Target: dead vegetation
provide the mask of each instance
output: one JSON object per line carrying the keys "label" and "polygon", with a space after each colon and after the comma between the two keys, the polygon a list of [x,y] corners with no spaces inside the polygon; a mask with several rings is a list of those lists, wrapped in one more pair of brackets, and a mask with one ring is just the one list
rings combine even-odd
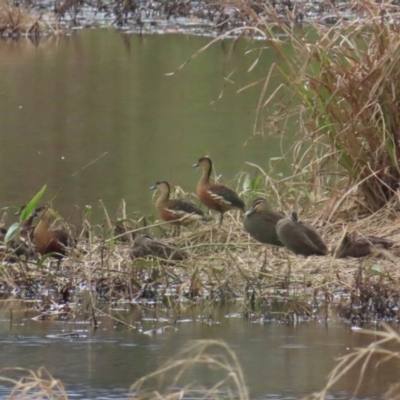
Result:
{"label": "dead vegetation", "polygon": [[37,400],[50,399],[68,400],[68,396],[62,383],[58,380],[54,379],[46,369],[41,368],[36,371],[19,368],[10,368],[1,370],[0,382],[13,386],[7,399],[11,400],[16,399]]}
{"label": "dead vegetation", "polygon": [[[132,31],[140,33],[191,31],[195,34],[225,35],[235,37],[244,34],[262,36],[266,28],[271,32],[282,33],[282,25],[286,26],[283,31],[292,24],[312,23],[333,24],[351,20],[358,20],[364,14],[364,7],[369,8],[364,1],[362,6],[358,1],[352,0],[338,4],[334,1],[313,1],[271,0],[264,2],[257,0],[215,2],[208,0],[152,0],[55,0],[49,3],[40,0],[0,0],[0,34],[9,37],[24,35],[32,37],[50,34],[60,34],[71,31],[72,27],[113,26],[120,28],[128,28]],[[396,2],[386,3],[382,12],[395,18],[398,12]]]}
{"label": "dead vegetation", "polygon": [[[206,340],[202,341],[194,341],[184,348],[179,354],[157,370],[134,383],[130,389],[131,395],[136,399],[174,399],[178,397],[183,398],[189,396],[211,399],[218,399],[222,397],[232,399],[248,400],[249,396],[245,381],[243,372],[236,356],[226,343],[216,340]],[[212,381],[202,385],[202,373],[207,370],[212,371]],[[186,383],[193,380],[193,374],[196,374],[196,382]]]}
{"label": "dead vegetation", "polygon": [[37,37],[41,35],[50,33],[54,34],[58,34],[62,33],[62,28],[52,12],[49,11],[33,12],[30,7],[18,3],[5,0],[0,0],[0,36],[11,37],[18,37],[22,35],[26,36]]}
{"label": "dead vegetation", "polygon": [[[330,249],[343,238],[345,231],[359,235],[383,237],[398,242],[400,233],[398,176],[397,103],[396,93],[400,92],[398,72],[395,68],[398,53],[398,26],[386,19],[382,22],[381,5],[366,1],[362,9],[364,19],[362,24],[347,21],[338,13],[344,26],[328,28],[314,23],[311,29],[300,30],[288,24],[282,16],[283,10],[265,5],[268,15],[285,34],[286,42],[276,37],[260,10],[255,12],[249,3],[236,4],[249,18],[249,25],[244,28],[264,35],[286,63],[274,64],[263,83],[259,110],[277,111],[262,121],[264,129],[282,133],[289,118],[299,118],[299,138],[282,158],[293,158],[293,171],[289,177],[277,180],[256,165],[254,176],[242,175],[239,179],[248,197],[247,204],[255,197],[268,195],[273,197],[272,205],[288,214],[293,209],[300,211],[301,218],[318,228]],[[59,270],[50,264],[50,259],[45,257],[35,262],[20,260],[16,263],[4,264],[0,278],[1,289],[7,293],[15,292],[27,298],[38,298],[42,287],[51,288],[51,299],[55,304],[68,303],[79,298],[82,286],[95,296],[98,301],[111,302],[169,298],[179,302],[183,297],[192,301],[207,300],[213,302],[244,299],[250,313],[263,314],[262,305],[273,299],[314,299],[316,304],[344,300],[346,305],[343,314],[347,319],[398,318],[393,304],[397,305],[398,276],[396,267],[399,251],[397,245],[389,250],[378,250],[371,256],[361,259],[336,259],[332,256],[301,258],[282,250],[253,243],[243,231],[241,219],[233,213],[220,230],[213,221],[188,229],[178,238],[166,240],[182,247],[190,255],[187,259],[172,265],[155,259],[137,259],[131,262],[129,254],[135,234],[145,232],[159,236],[165,225],[130,217],[123,213],[114,224],[104,209],[105,223],[101,226],[93,226],[89,216],[85,216],[77,235],[83,255],[66,257]],[[283,74],[287,80],[267,99],[264,94],[275,73]],[[286,18],[295,20],[291,7],[286,7]],[[9,248],[3,249],[4,263],[9,259]]]}
{"label": "dead vegetation", "polygon": [[[389,362],[396,366],[398,365],[400,354],[398,350],[400,343],[400,335],[387,325],[384,324],[382,331],[372,331],[364,330],[360,331],[361,334],[372,335],[376,339],[365,348],[358,348],[343,357],[340,357],[337,364],[328,377],[328,381],[325,387],[319,392],[307,396],[305,400],[322,400],[326,398],[330,390],[342,379],[355,370],[358,372],[358,379],[354,381],[354,388],[353,397],[357,396],[359,390],[362,386],[368,369],[373,369],[376,374],[382,365]],[[400,387],[398,382],[391,385],[381,398],[395,400],[399,399]]]}
{"label": "dead vegetation", "polygon": [[[335,18],[334,25],[328,26],[319,19],[307,21],[306,25],[299,25],[297,15],[299,11],[297,4],[287,8],[284,14],[268,4],[263,5],[251,1],[228,4],[236,7],[246,20],[245,27],[232,29],[231,33],[244,33],[263,37],[276,52],[278,61],[265,74],[265,80],[251,83],[241,90],[260,84],[260,94],[258,114],[263,116],[255,133],[285,135],[288,121],[295,120],[299,122],[298,138],[287,156],[294,160],[291,183],[295,182],[315,193],[322,190],[330,193],[330,214],[335,214],[355,189],[358,193],[357,204],[369,212],[374,212],[392,201],[397,202],[400,177],[399,103],[400,85],[399,73],[396,66],[399,61],[400,50],[399,29],[399,6],[388,2],[364,1],[360,3],[346,3],[337,7],[333,1],[328,5]],[[284,82],[276,88],[269,88],[277,75]],[[250,69],[255,67],[264,50],[260,46],[259,53]]]}
{"label": "dead vegetation", "polygon": [[[249,396],[241,367],[234,353],[227,344],[216,340],[207,340],[205,341],[193,341],[172,359],[167,362],[157,370],[133,383],[129,392],[122,397],[129,399],[167,399],[186,398],[191,395],[197,398],[218,399],[231,399],[248,400]],[[50,399],[68,400],[68,396],[61,381],[53,378],[47,370],[41,368],[37,371],[28,370],[20,368],[10,368],[0,371],[0,382],[13,386],[7,399],[39,400]],[[204,378],[206,371],[211,372],[212,377]],[[195,382],[190,383],[195,372],[197,377]]]}
{"label": "dead vegetation", "polygon": [[[131,219],[124,210],[114,224],[106,212],[106,221],[101,225],[92,225],[89,216],[84,217],[81,229],[70,228],[77,233],[79,247],[63,260],[59,269],[56,261],[47,255],[42,257],[11,257],[13,249],[7,246],[1,247],[2,263],[0,274],[0,290],[8,298],[28,300],[41,300],[38,306],[38,318],[84,319],[96,326],[96,314],[101,312],[101,305],[151,301],[171,309],[183,301],[209,305],[240,301],[244,303],[243,316],[256,319],[270,315],[271,305],[278,301],[287,305],[278,317],[289,322],[297,315],[307,319],[314,316],[328,304],[340,304],[342,317],[354,325],[373,319],[394,320],[398,318],[399,271],[397,265],[400,249],[397,245],[388,250],[378,249],[373,255],[359,259],[336,259],[331,255],[307,258],[295,255],[287,250],[259,244],[252,240],[243,229],[240,213],[229,213],[221,229],[215,220],[185,228],[179,237],[166,237],[164,242],[176,244],[189,256],[181,261],[167,261],[152,257],[130,259],[134,235],[146,232],[157,236],[171,233],[168,223],[149,223],[146,218]],[[400,219],[390,208],[344,224],[344,220],[326,223],[323,217],[324,213],[315,209],[307,215],[313,215],[313,219],[302,217],[317,228],[330,248],[341,240],[345,230],[365,235],[384,237],[397,243],[400,239]]]}

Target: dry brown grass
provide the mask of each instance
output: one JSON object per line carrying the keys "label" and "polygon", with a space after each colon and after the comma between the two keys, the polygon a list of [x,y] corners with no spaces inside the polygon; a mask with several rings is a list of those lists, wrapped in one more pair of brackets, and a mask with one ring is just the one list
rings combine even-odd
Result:
{"label": "dry brown grass", "polygon": [[[170,231],[168,224],[157,222],[148,226],[143,226],[143,219],[138,221],[125,218],[115,227],[110,217],[104,226],[92,226],[86,219],[80,233],[79,252],[75,251],[63,261],[59,270],[55,267],[56,263],[49,258],[3,264],[0,274],[0,285],[4,291],[18,293],[18,298],[29,299],[42,299],[41,292],[44,287],[51,293],[41,304],[38,319],[55,318],[73,319],[80,318],[96,325],[96,313],[102,313],[102,304],[132,301],[157,300],[161,302],[166,299],[172,310],[183,298],[197,303],[206,300],[207,306],[224,301],[243,300],[247,310],[256,318],[268,311],[263,305],[277,299],[287,301],[286,315],[290,320],[293,309],[301,309],[308,300],[313,299],[316,307],[325,303],[341,303],[343,307],[343,316],[351,320],[362,305],[362,318],[395,318],[397,313],[390,304],[399,289],[400,273],[397,266],[400,248],[395,245],[392,249],[361,259],[335,259],[331,256],[303,258],[285,250],[262,245],[252,240],[242,228],[242,220],[238,212],[230,212],[220,230],[216,220],[183,229],[180,237],[170,237],[164,240],[182,246],[189,254],[188,260],[168,264],[157,259],[137,259],[132,262],[129,255],[133,235],[142,232],[160,233],[160,229]],[[388,208],[361,219],[326,221],[323,211],[312,210],[312,218],[301,215],[302,219],[318,228],[329,247],[337,243],[343,235],[344,229],[364,235],[385,237],[397,243],[400,239],[400,218]],[[310,307],[305,305],[302,314],[307,318],[311,316]],[[3,257],[10,250],[3,248]]]}
{"label": "dry brown grass", "polygon": [[[200,399],[231,399],[248,400],[249,397],[242,370],[236,356],[229,346],[221,341],[214,340],[192,341],[178,354],[154,372],[140,379],[133,384],[126,399],[171,399],[186,398],[190,395]],[[6,399],[35,400],[54,399],[67,400],[68,397],[61,382],[55,379],[43,368],[35,371],[18,368],[11,368],[0,371],[0,382],[13,385],[9,395]],[[207,382],[202,383],[202,372],[209,371]],[[193,381],[193,376],[197,376],[193,383],[187,383]]]}
{"label": "dry brown grass", "polygon": [[[322,400],[327,398],[328,394],[337,383],[348,374],[356,370],[358,374],[358,379],[354,383],[354,391],[352,397],[356,397],[358,392],[364,381],[367,368],[374,368],[376,373],[381,365],[390,361],[397,364],[400,360],[400,353],[398,350],[400,343],[400,335],[387,325],[383,324],[383,329],[380,331],[372,331],[364,330],[358,331],[362,334],[371,335],[376,339],[365,348],[358,348],[346,355],[340,358],[336,366],[329,375],[327,384],[321,391],[306,397],[304,400]],[[381,397],[386,400],[396,400],[400,398],[400,384],[396,383]]]}
{"label": "dry brown grass", "polygon": [[0,382],[13,385],[13,386],[7,398],[8,400],[12,400],[16,399],[21,400],[41,400],[50,399],[67,400],[68,398],[63,385],[59,380],[54,379],[46,369],[40,368],[36,371],[19,368],[8,368],[0,371]]}
{"label": "dry brown grass", "polygon": [[[178,355],[166,363],[156,371],[140,379],[132,385],[130,391],[134,399],[175,399],[193,396],[200,399],[217,399],[224,398],[245,400],[249,399],[248,393],[242,370],[234,352],[224,342],[215,340],[204,340],[190,342]],[[210,376],[211,381],[206,384],[201,383],[203,375]],[[210,371],[211,375],[201,373],[206,370]],[[187,384],[188,380],[194,383]]]}
{"label": "dry brown grass", "polygon": [[[400,26],[398,19],[400,8],[391,2],[377,2],[372,0],[348,2],[338,5],[334,2],[324,2],[302,26],[297,23],[300,15],[304,16],[309,10],[304,9],[305,3],[288,1],[263,3],[256,0],[236,1],[222,2],[218,5],[229,12],[235,8],[235,16],[243,21],[237,27],[225,32],[194,54],[189,61],[215,43],[233,35],[239,36],[250,34],[264,39],[263,45],[248,54],[256,54],[249,70],[250,74],[260,60],[264,50],[273,48],[276,52],[276,61],[265,74],[265,78],[245,85],[239,92],[258,85],[260,90],[255,134],[276,134],[287,137],[289,127],[297,137],[290,149],[281,158],[292,161],[292,172],[287,179],[288,189],[297,191],[297,196],[318,199],[325,196],[332,216],[351,205],[371,213],[390,203],[399,208],[400,157],[399,118],[400,75],[397,66],[400,61]],[[325,25],[326,12],[330,12],[335,25]],[[276,76],[282,83],[276,87]]]}
{"label": "dry brown grass", "polygon": [[43,12],[39,14],[25,7],[21,4],[17,6],[11,1],[5,0],[0,0],[0,34],[3,36],[10,36],[17,37],[21,35],[37,36],[45,33],[60,34],[63,30],[53,14],[49,12]]}

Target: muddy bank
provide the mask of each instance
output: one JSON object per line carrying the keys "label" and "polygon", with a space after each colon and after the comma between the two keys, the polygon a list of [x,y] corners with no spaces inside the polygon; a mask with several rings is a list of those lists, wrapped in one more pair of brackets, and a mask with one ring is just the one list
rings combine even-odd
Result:
{"label": "muddy bank", "polygon": [[[54,259],[31,254],[16,257],[11,246],[1,246],[2,269],[0,275],[0,294],[4,299],[36,300],[40,318],[60,316],[67,319],[92,310],[87,317],[96,325],[95,313],[100,304],[118,303],[169,304],[208,302],[212,304],[243,301],[243,316],[255,320],[272,318],[271,310],[276,303],[285,304],[282,319],[286,321],[313,319],[321,313],[328,313],[327,305],[340,305],[340,315],[353,325],[374,320],[398,320],[398,273],[397,260],[400,252],[397,246],[360,259],[352,258],[337,259],[331,255],[305,257],[296,255],[287,250],[260,244],[249,238],[238,215],[230,215],[221,229],[214,220],[186,230],[178,237],[164,238],[165,245],[179,250],[181,257],[171,257],[166,261],[150,254],[134,254],[134,236],[145,232],[155,234],[168,227],[164,224],[143,226],[144,221],[126,220],[100,227],[87,221],[77,233],[77,248],[58,264]],[[348,226],[349,231],[360,231],[365,234],[388,236],[397,244],[399,236],[398,218],[389,226],[382,226],[379,221],[387,220],[387,215],[382,212],[381,218],[352,222]],[[342,221],[328,224],[318,224],[318,229],[331,249],[343,234]]]}
{"label": "muddy bank", "polygon": [[[17,37],[21,35],[35,36],[53,34],[65,34],[78,29],[100,27],[115,27],[126,33],[187,33],[199,35],[215,36],[237,29],[232,35],[250,34],[255,35],[254,31],[246,31],[245,27],[257,27],[260,17],[270,24],[275,25],[274,21],[277,17],[292,24],[318,20],[325,24],[333,24],[341,20],[349,20],[360,17],[362,11],[356,2],[327,2],[319,1],[309,2],[285,0],[264,2],[252,1],[237,4],[233,3],[183,0],[155,1],[130,0],[98,1],[71,0],[55,1],[16,0],[12,3],[0,2],[0,34],[4,37]],[[258,18],[251,18],[252,14]]]}

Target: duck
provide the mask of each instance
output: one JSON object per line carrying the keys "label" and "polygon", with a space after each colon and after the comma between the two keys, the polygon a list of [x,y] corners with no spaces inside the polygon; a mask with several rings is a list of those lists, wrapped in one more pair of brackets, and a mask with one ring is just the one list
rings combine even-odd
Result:
{"label": "duck", "polygon": [[219,225],[221,228],[223,221],[225,211],[226,212],[233,209],[238,209],[244,212],[245,210],[245,204],[241,198],[233,190],[222,184],[214,183],[209,182],[213,167],[213,163],[210,157],[205,156],[198,159],[200,160],[192,166],[197,168],[199,167],[204,171],[197,185],[197,194],[201,203],[210,209],[220,213]]}
{"label": "duck", "polygon": [[358,237],[351,235],[347,232],[344,237],[342,241],[338,243],[338,245],[332,248],[331,253],[337,258],[347,258],[345,257],[359,258],[364,257],[368,255],[373,254],[374,249],[381,248],[388,249],[394,245],[394,242],[381,238],[370,236],[362,236]]}
{"label": "duck", "polygon": [[300,255],[309,256],[314,255],[323,256],[328,254],[328,249],[326,245],[317,230],[308,224],[303,223],[298,220],[298,215],[297,211],[293,211],[290,215],[278,221],[276,227],[276,231],[279,239],[283,244],[287,248],[296,254]]}
{"label": "duck", "polygon": [[157,190],[161,193],[156,201],[155,206],[162,220],[171,223],[177,227],[177,235],[179,235],[181,225],[186,225],[194,221],[205,220],[204,212],[189,201],[181,199],[170,199],[170,184],[166,181],[159,181],[149,188],[152,190]]}
{"label": "duck", "polygon": [[188,254],[177,246],[167,243],[164,241],[155,239],[150,236],[145,234],[146,235],[139,235],[134,239],[133,247],[130,252],[130,256],[133,261],[138,258],[155,257],[166,260],[175,261],[181,261],[187,258]]}
{"label": "duck", "polygon": [[52,256],[58,260],[58,268],[62,260],[67,254],[67,247],[73,242],[69,233],[65,227],[54,227],[54,212],[48,204],[37,208],[32,214],[33,217],[37,217],[39,221],[35,227],[33,233],[33,242],[38,252],[43,256],[47,254],[52,254]]}
{"label": "duck", "polygon": [[253,202],[251,207],[245,214],[243,222],[244,229],[256,240],[261,243],[282,247],[283,245],[276,232],[276,223],[286,217],[284,214],[277,211],[271,210],[266,200],[262,198],[256,198]]}

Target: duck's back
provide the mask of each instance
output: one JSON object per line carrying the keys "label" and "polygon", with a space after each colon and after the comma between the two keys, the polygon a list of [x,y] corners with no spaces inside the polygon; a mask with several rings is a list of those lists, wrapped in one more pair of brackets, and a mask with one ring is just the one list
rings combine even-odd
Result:
{"label": "duck's back", "polygon": [[279,238],[276,230],[276,226],[278,222],[284,218],[284,214],[270,210],[270,211],[259,213],[254,213],[245,217],[243,224],[244,228],[253,238],[261,243],[274,245],[277,246],[283,246],[283,244]]}
{"label": "duck's back", "polygon": [[276,229],[279,238],[284,245],[286,247],[294,253],[306,256],[315,255],[326,255],[328,251],[327,247],[318,233],[315,229],[308,225],[296,222],[289,217],[288,217],[278,221]]}
{"label": "duck's back", "polygon": [[318,231],[313,227],[305,223],[301,222],[297,223],[301,228],[303,232],[313,244],[315,248],[319,251],[318,255],[325,255],[328,253],[328,249],[326,245]]}

